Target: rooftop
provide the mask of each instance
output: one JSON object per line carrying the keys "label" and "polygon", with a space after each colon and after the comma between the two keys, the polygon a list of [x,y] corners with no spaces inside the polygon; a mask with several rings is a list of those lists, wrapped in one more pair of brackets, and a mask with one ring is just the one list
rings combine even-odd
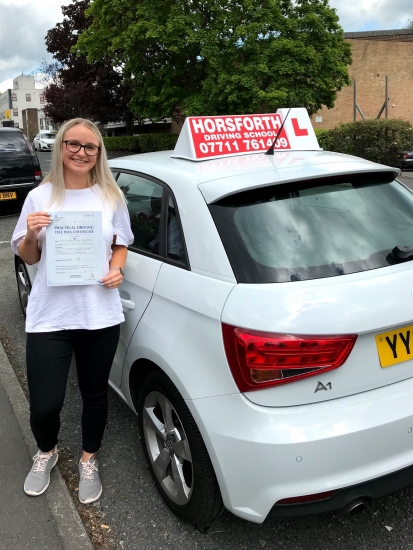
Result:
{"label": "rooftop", "polygon": [[344,32],[344,38],[347,39],[387,41],[409,42],[413,42],[413,29],[398,29],[394,30],[382,30],[374,31],[352,32]]}

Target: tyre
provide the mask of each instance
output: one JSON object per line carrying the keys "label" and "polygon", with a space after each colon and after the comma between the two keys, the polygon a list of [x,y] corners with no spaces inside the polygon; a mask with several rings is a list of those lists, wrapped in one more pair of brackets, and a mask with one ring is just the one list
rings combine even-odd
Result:
{"label": "tyre", "polygon": [[18,291],[21,307],[24,315],[26,318],[26,315],[28,300],[31,290],[31,285],[26,266],[24,262],[18,257],[16,261],[15,271]]}
{"label": "tyre", "polygon": [[208,453],[196,424],[186,404],[176,388],[164,373],[156,371],[147,376],[140,389],[138,401],[138,420],[144,452],[152,477],[164,501],[179,519],[191,524],[202,525],[209,523],[223,511],[223,504],[217,480]]}

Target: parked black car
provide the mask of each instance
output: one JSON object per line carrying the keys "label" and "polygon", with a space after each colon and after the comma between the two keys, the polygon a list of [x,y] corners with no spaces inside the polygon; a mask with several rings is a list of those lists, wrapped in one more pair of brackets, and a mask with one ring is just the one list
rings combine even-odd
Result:
{"label": "parked black car", "polygon": [[399,166],[402,170],[405,169],[413,169],[413,151],[401,151],[399,155],[399,159],[400,163]]}
{"label": "parked black car", "polygon": [[0,129],[0,206],[10,203],[14,204],[23,202],[29,192],[42,181],[42,175],[39,161],[37,156],[26,136],[21,130],[16,128],[5,127]]}

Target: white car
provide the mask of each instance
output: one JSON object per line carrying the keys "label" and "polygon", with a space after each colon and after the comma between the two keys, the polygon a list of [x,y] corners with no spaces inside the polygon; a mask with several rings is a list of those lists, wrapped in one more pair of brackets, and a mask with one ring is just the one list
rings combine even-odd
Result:
{"label": "white car", "polygon": [[56,136],[56,132],[46,131],[41,131],[33,138],[33,148],[37,151],[51,151],[55,142]]}
{"label": "white car", "polygon": [[[121,326],[121,336],[110,378],[112,387],[138,415],[144,451],[155,484],[164,500],[179,518],[196,525],[211,521],[225,508],[241,518],[260,523],[270,516],[291,516],[338,510],[354,516],[369,501],[413,484],[413,262],[413,194],[395,179],[399,170],[349,156],[319,150],[308,117],[293,109],[287,121],[285,111],[278,115],[286,126],[275,126],[278,150],[272,156],[263,153],[274,138],[268,117],[203,117],[187,119],[174,152],[160,152],[113,159],[109,163],[126,197],[135,241],[130,248],[120,293],[126,320]],[[25,265],[16,258],[17,279],[23,304],[30,285]],[[222,158],[198,160],[202,155]],[[286,141],[278,142],[281,128]]]}

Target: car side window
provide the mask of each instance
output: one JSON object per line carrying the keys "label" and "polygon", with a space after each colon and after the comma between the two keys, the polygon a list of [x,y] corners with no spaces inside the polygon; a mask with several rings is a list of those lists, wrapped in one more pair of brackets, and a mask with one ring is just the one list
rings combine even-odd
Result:
{"label": "car side window", "polygon": [[143,250],[159,256],[159,234],[160,228],[163,187],[156,183],[143,177],[127,173],[121,172],[117,180],[117,183],[123,192],[125,196],[130,217],[131,227],[134,237],[134,241],[130,248]]}
{"label": "car side window", "polygon": [[173,201],[171,196],[168,193],[167,231],[167,243],[166,252],[167,258],[181,262],[185,262],[184,244],[181,227],[177,215]]}

